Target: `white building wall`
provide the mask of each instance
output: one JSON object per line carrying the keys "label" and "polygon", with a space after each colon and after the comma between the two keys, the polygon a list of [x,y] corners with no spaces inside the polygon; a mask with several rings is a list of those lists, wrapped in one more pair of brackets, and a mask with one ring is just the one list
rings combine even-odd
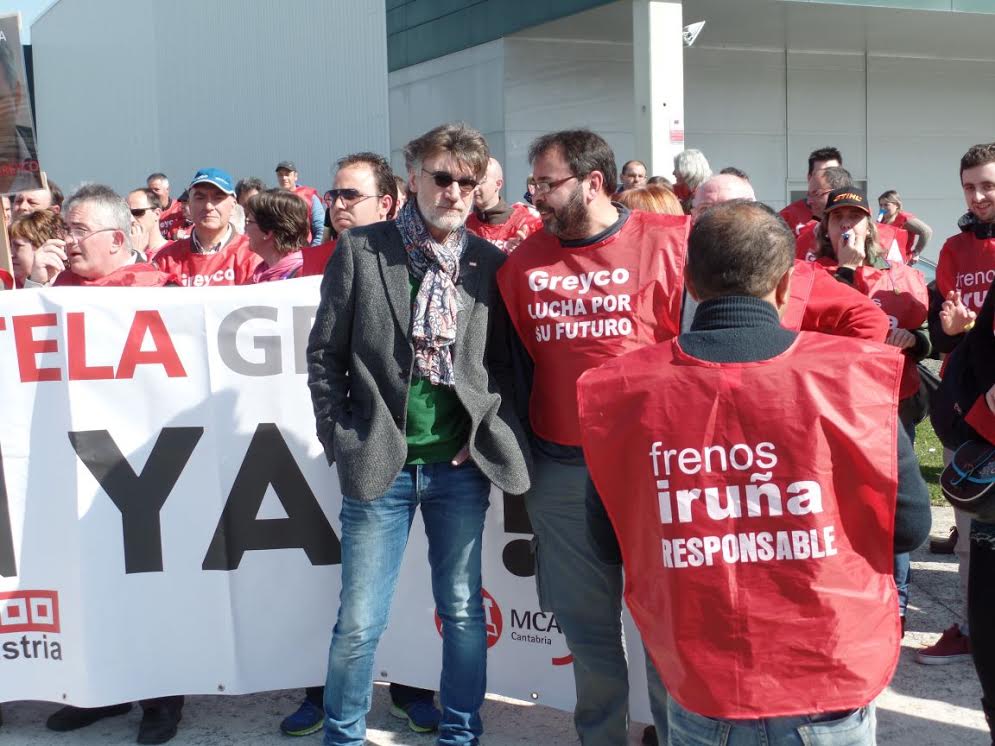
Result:
{"label": "white building wall", "polygon": [[[684,22],[708,22],[694,47],[684,51],[686,146],[703,150],[716,170],[732,164],[749,173],[760,199],[777,208],[806,188],[807,153],[829,144],[840,148],[855,180],[866,184],[872,199],[889,187],[901,192],[907,209],[931,223],[937,235],[927,254],[934,257],[964,208],[958,180],[958,159],[971,144],[995,140],[995,50],[989,42],[995,31],[995,16],[788,3],[766,0],[684,0]],[[520,199],[528,172],[527,147],[535,136],[555,129],[585,126],[602,133],[614,149],[619,163],[641,155],[633,152],[632,3],[622,1],[526,30],[501,40],[391,73],[391,143],[396,152],[409,138],[445,119],[466,119],[483,130],[504,164],[508,199]],[[488,101],[479,100],[479,85],[486,86]],[[425,110],[424,100],[439,108]]]}
{"label": "white building wall", "polygon": [[67,190],[85,180],[105,182],[122,191],[143,184],[148,173],[160,170],[170,175],[177,194],[200,167],[217,166],[229,170],[235,178],[254,175],[275,186],[275,163],[288,158],[297,164],[302,182],[320,189],[329,187],[331,163],[342,155],[359,150],[388,151],[388,136],[385,5],[382,0],[269,2],[265,0],[179,0],[166,4],[137,3],[126,0],[60,0],[32,25],[39,145],[43,167]]}
{"label": "white building wall", "polygon": [[995,64],[991,61],[920,59],[870,56],[868,64],[868,122],[867,145],[871,192],[874,197],[887,189],[898,189],[909,211],[921,217],[934,228],[935,234],[930,255],[938,252],[944,238],[956,233],[955,220],[966,211],[959,178],[959,160],[971,144],[995,141]]}
{"label": "white building wall", "polygon": [[392,167],[397,174],[404,174],[403,148],[408,142],[444,122],[464,121],[482,132],[486,138],[494,157],[503,162],[505,158],[504,139],[505,124],[504,67],[506,63],[505,40],[498,40],[393,72],[389,77],[390,126],[390,150]]}
{"label": "white building wall", "polygon": [[631,44],[588,41],[583,39],[553,40],[529,37],[525,34],[506,39],[505,117],[507,200],[521,200],[530,171],[527,155],[529,145],[538,136],[551,131],[579,128],[589,128],[601,134],[613,149],[621,164],[632,151],[634,139],[632,117],[634,102]]}

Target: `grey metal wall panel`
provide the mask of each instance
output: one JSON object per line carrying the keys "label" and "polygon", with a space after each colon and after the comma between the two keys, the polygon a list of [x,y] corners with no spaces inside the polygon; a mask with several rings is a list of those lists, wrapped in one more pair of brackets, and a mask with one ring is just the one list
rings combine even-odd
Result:
{"label": "grey metal wall panel", "polygon": [[56,179],[71,186],[83,180],[101,180],[123,190],[142,183],[148,173],[159,169],[170,175],[176,194],[199,167],[218,165],[238,178],[254,174],[274,186],[274,164],[283,159],[295,160],[303,182],[321,189],[330,185],[330,166],[340,156],[360,149],[389,153],[385,13],[384,0],[270,2],[263,0],[180,0],[167,4],[121,0],[61,0],[32,26],[42,163]]}

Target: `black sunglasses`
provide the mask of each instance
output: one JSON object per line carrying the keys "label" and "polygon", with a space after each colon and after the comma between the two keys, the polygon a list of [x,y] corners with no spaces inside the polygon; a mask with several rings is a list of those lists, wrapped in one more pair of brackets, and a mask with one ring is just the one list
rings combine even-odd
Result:
{"label": "black sunglasses", "polygon": [[383,195],[365,195],[356,189],[349,188],[345,189],[333,189],[326,192],[326,195],[329,205],[333,205],[341,197],[346,204],[350,204],[364,199],[378,197]]}
{"label": "black sunglasses", "polygon": [[147,211],[156,209],[152,207],[147,207],[145,208],[131,208],[130,212],[133,217],[140,218],[144,216]]}
{"label": "black sunglasses", "polygon": [[467,177],[456,179],[451,173],[444,171],[435,171],[431,172],[423,168],[422,171],[430,175],[438,187],[445,189],[455,182],[458,184],[460,191],[464,194],[468,194],[480,184],[476,179]]}

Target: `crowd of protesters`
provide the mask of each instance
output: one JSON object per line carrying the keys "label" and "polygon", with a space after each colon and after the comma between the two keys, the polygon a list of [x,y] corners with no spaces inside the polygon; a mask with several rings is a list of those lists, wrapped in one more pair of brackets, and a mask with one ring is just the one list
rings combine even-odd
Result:
{"label": "crowd of protesters", "polygon": [[[621,167],[604,138],[584,129],[549,133],[531,143],[525,198],[508,203],[503,171],[479,131],[446,123],[407,144],[404,174],[395,175],[384,156],[363,151],[339,159],[328,192],[302,185],[292,160],[276,164],[274,189],[252,175],[236,181],[223,168],[202,167],[174,198],[167,175],[157,172],[124,196],[92,183],[65,198],[56,184],[6,197],[14,287],[244,285],[322,274],[321,297],[307,351],[317,435],[342,487],[342,588],[324,687],[312,687],[279,728],[292,737],[323,731],[328,746],[363,743],[376,646],[385,628],[414,510],[422,508],[444,650],[437,706],[436,692],[391,684],[392,713],[446,745],[478,743],[486,681],[486,644],[480,574],[482,529],[492,485],[523,498],[535,536],[536,583],[542,609],[554,613],[574,660],[576,730],[581,743],[604,746],[627,743],[629,687],[621,618],[624,594],[644,640],[653,724],[644,734],[645,744],[872,744],[875,737],[873,700],[893,674],[911,587],[910,554],[930,533],[929,503],[912,444],[929,407],[930,379],[919,372],[922,359],[944,355],[960,361],[937,401],[956,401],[957,435],[944,439],[946,462],[966,439],[995,442],[995,345],[990,287],[995,277],[995,144],[972,146],[958,165],[967,210],[941,251],[930,286],[914,266],[933,233],[889,187],[874,210],[832,146],[809,155],[807,195],[777,213],[757,201],[748,174],[731,165],[714,174],[704,152],[686,149],[674,159],[673,182],[632,159]],[[944,664],[973,657],[982,686],[985,717],[995,716],[995,623],[990,588],[995,571],[995,526],[958,509],[952,536],[930,549],[957,554],[965,611],[936,643],[917,652],[920,664]],[[695,487],[720,452],[723,469],[748,447],[757,469],[812,481],[790,484],[783,501],[774,483],[714,492]],[[165,743],[178,732],[183,696],[144,700],[138,743]],[[67,732],[131,709],[128,703],[96,708],[63,707],[49,718],[48,728]],[[790,529],[764,562],[761,537],[748,557],[744,532],[780,520]],[[646,480],[623,443],[652,437],[653,491],[636,486]],[[799,484],[816,485],[820,498],[791,496]]]}

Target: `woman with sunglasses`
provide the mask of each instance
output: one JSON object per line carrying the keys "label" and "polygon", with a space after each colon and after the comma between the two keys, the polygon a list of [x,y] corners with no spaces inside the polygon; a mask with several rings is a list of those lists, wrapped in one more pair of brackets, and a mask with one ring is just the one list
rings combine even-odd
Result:
{"label": "woman with sunglasses", "polygon": [[301,247],[307,245],[309,229],[307,206],[299,197],[286,190],[272,189],[253,195],[247,202],[245,227],[250,250],[262,258],[250,281],[256,283],[295,278],[300,275],[303,261]]}

